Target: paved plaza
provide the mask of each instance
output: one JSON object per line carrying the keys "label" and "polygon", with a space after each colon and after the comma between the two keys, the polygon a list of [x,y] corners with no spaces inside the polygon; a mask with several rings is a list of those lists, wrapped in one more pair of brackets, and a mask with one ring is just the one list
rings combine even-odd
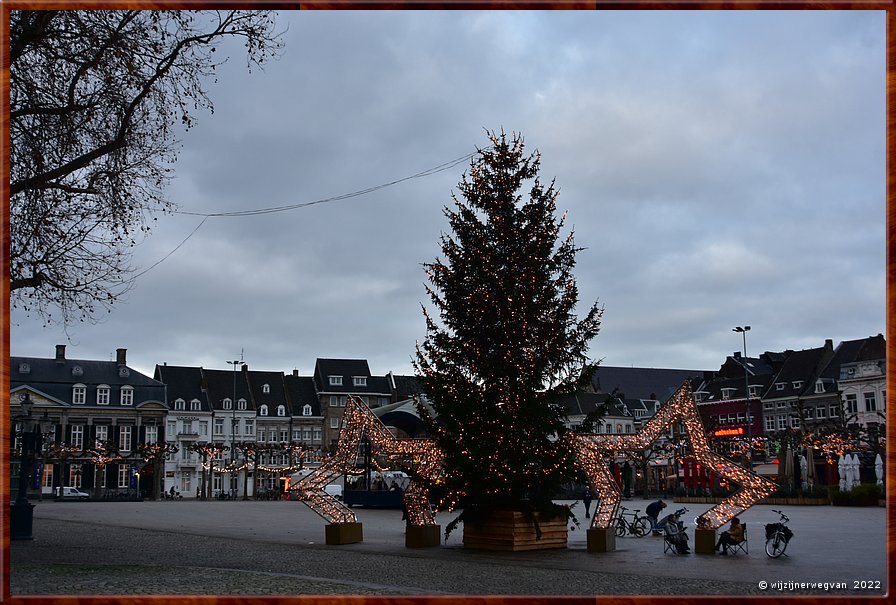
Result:
{"label": "paved plaza", "polygon": [[[578,502],[573,509],[582,526],[570,531],[567,550],[503,553],[467,551],[462,548],[462,525],[440,546],[422,549],[406,549],[401,511],[354,508],[363,524],[364,542],[338,546],[324,545],[324,521],[299,502],[212,501],[112,502],[42,502],[35,503],[34,540],[10,543],[11,595],[59,594],[384,595],[785,595],[880,596],[887,592],[886,510],[882,507],[776,506],[758,505],[739,515],[748,528],[750,555],[664,555],[661,537],[618,538],[615,552],[587,553],[583,505]],[[794,536],[785,557],[770,560],[764,552],[764,524],[778,520],[772,509],[781,508],[790,518]],[[670,504],[670,508],[688,507],[689,534],[693,537],[693,518],[710,508],[704,504]],[[648,501],[624,501],[625,507],[644,509]],[[443,512],[437,519],[443,528],[455,515]]]}

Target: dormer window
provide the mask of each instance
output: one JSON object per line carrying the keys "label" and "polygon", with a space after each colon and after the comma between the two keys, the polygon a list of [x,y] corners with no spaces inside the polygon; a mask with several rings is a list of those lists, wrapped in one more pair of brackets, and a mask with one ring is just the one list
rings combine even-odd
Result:
{"label": "dormer window", "polygon": [[175,400],[174,405],[174,409],[177,410],[184,410],[185,408],[185,400],[179,398]]}
{"label": "dormer window", "polygon": [[786,385],[786,383],[782,382],[778,382],[780,383],[776,383],[776,390],[779,391],[783,391]]}
{"label": "dormer window", "polygon": [[86,386],[82,384],[77,384],[73,386],[72,397],[72,404],[85,404],[86,400]]}
{"label": "dormer window", "polygon": [[122,386],[120,393],[120,404],[123,406],[133,406],[134,388],[131,386]]}
{"label": "dormer window", "polygon": [[353,376],[353,386],[358,387],[367,387],[367,376]]}
{"label": "dormer window", "polygon": [[303,408],[302,412],[303,416],[311,416],[312,414],[312,409],[310,405],[307,404],[303,406]]}
{"label": "dormer window", "polygon": [[796,389],[801,389],[803,386],[803,381],[794,381],[793,384],[793,388]]}
{"label": "dormer window", "polygon": [[722,398],[723,400],[727,400],[731,399],[732,393],[737,390],[734,388],[725,388],[721,389],[722,394]]}
{"label": "dormer window", "polygon": [[240,410],[246,410],[247,403],[245,398],[240,398],[237,402],[237,409]]}
{"label": "dormer window", "polygon": [[278,405],[277,408],[277,416],[279,417],[283,417],[286,415],[285,412],[285,406],[283,405]]}
{"label": "dormer window", "polygon": [[232,400],[229,398],[225,398],[223,401],[223,408],[224,410],[228,410],[232,409]]}
{"label": "dormer window", "polygon": [[342,386],[343,382],[343,380],[342,376],[336,376],[332,375],[328,377],[329,379],[329,385],[332,386]]}
{"label": "dormer window", "polygon": [[268,384],[264,384],[262,387],[262,392],[265,394],[269,394],[270,392],[270,385]]}
{"label": "dormer window", "polygon": [[825,388],[824,383],[820,380],[819,379],[816,383],[815,388],[815,393],[823,393],[825,392]]}
{"label": "dormer window", "polygon": [[96,400],[97,405],[108,405],[110,402],[110,387],[104,384],[97,387]]}
{"label": "dormer window", "polygon": [[199,411],[201,408],[201,402],[197,399],[192,399],[190,403],[190,409],[193,411]]}
{"label": "dormer window", "polygon": [[30,372],[30,365],[27,363],[20,363],[19,370],[20,373],[25,374],[29,374]]}
{"label": "dormer window", "polygon": [[267,416],[268,414],[268,405],[264,404],[260,406],[259,411],[259,415],[262,416]]}

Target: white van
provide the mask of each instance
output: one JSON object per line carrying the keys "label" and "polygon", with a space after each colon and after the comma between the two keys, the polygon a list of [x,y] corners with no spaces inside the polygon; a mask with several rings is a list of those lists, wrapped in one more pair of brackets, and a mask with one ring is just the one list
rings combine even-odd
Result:
{"label": "white van", "polygon": [[72,487],[64,487],[60,488],[58,486],[55,490],[55,497],[65,499],[74,499],[85,500],[89,498],[88,494],[79,490],[78,488]]}
{"label": "white van", "polygon": [[[343,487],[341,483],[331,483],[325,486],[324,491],[330,495],[339,499],[342,499],[343,495]],[[299,471],[290,476],[290,481],[289,486],[293,487],[297,482],[311,474],[315,469],[307,469],[305,470]]]}

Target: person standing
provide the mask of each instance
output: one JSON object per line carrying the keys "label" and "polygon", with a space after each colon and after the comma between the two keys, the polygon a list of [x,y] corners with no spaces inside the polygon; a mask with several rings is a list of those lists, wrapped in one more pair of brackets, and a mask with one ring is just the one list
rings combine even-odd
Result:
{"label": "person standing", "polygon": [[667,505],[662,499],[653,502],[646,507],[645,513],[651,523],[651,525],[654,535],[659,535],[658,528],[658,517],[660,513]]}
{"label": "person standing", "polygon": [[593,495],[589,487],[586,486],[585,490],[582,497],[583,503],[585,507],[585,517],[590,519],[590,506],[593,499]]}

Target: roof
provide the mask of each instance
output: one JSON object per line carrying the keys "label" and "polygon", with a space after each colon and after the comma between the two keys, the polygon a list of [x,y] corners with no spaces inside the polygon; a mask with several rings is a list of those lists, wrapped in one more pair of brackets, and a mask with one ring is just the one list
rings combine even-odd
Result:
{"label": "roof", "polygon": [[91,405],[90,392],[100,385],[108,385],[112,391],[109,404],[101,407],[106,408],[121,408],[120,399],[114,395],[123,386],[134,387],[133,406],[124,406],[127,410],[149,401],[164,403],[166,385],[126,365],[121,365],[114,361],[104,361],[73,359],[54,359],[10,356],[10,389],[28,386],[56,400],[68,403],[72,402],[72,387],[77,384],[81,384],[88,388],[87,406]]}
{"label": "roof", "polygon": [[[823,347],[794,351],[788,358],[764,394],[764,398],[773,399],[798,397],[804,393],[814,390],[815,381],[823,368],[827,365],[833,354],[833,344],[828,339]],[[779,390],[778,385],[784,385]]]}
{"label": "roof", "polygon": [[168,408],[174,409],[173,402],[178,399],[182,399],[186,402],[200,400],[202,411],[211,411],[211,407],[206,393],[203,388],[201,367],[170,366],[165,364],[156,366],[154,373],[155,378],[167,385]]}
{"label": "roof", "polygon": [[288,374],[283,376],[283,380],[286,391],[287,400],[290,402],[292,416],[302,416],[302,411],[305,405],[311,405],[311,416],[321,416],[320,402],[315,389],[313,378],[309,376],[299,376],[296,374]]}
{"label": "roof", "polygon": [[685,381],[695,378],[702,378],[705,372],[700,370],[597,366],[592,382],[596,390],[600,393],[611,393],[616,389],[621,397],[637,399],[647,399],[665,401],[677,391]]}
{"label": "roof", "polygon": [[[238,400],[246,398],[247,404],[246,410],[255,410],[254,403],[251,397],[246,375],[248,371],[247,366],[243,366],[244,370],[221,370],[200,368],[202,373],[203,381],[210,404],[214,409],[223,410],[223,403],[224,399]],[[237,409],[234,402],[233,410]]]}
{"label": "roof", "polygon": [[[391,394],[391,387],[386,376],[372,376],[366,359],[333,359],[317,358],[313,377],[315,385],[319,393]],[[332,376],[341,378],[341,384],[330,384],[329,378]],[[365,378],[365,384],[356,385],[354,378]]]}

